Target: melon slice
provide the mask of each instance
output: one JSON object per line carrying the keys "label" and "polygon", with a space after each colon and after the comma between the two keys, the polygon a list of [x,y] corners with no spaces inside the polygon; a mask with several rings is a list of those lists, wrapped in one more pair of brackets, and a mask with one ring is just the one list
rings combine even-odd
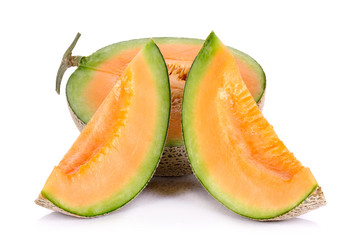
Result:
{"label": "melon slice", "polygon": [[[66,89],[67,100],[71,114],[80,131],[92,116],[128,64],[145,43],[148,39],[138,39],[118,43],[102,48],[88,57],[71,57],[66,62],[68,66],[79,65],[78,69],[70,76]],[[178,176],[191,173],[191,169],[188,163],[185,152],[183,143],[181,125],[181,105],[185,80],[192,63],[202,46],[203,40],[183,38],[153,38],[160,49],[167,64],[171,89],[171,99],[172,103],[169,129],[165,149],[159,166],[155,175],[162,176]],[[263,103],[265,86],[266,82],[264,72],[258,63],[248,55],[233,48],[229,48],[235,58],[240,71],[246,84],[255,100],[261,107]],[[58,84],[57,89],[59,90],[61,79],[58,79]]]}
{"label": "melon slice", "polygon": [[131,200],[142,190],[153,174],[161,156],[166,137],[170,113],[170,90],[166,65],[159,50],[153,41],[148,41],[128,65],[110,92],[61,162],[54,169],[46,182],[36,203],[45,207],[67,214],[84,217],[91,217],[108,213],[119,208]]}
{"label": "melon slice", "polygon": [[189,160],[195,174],[207,190],[220,202],[228,208],[241,215],[258,220],[279,220],[294,217],[325,204],[325,198],[316,180],[309,169],[303,166],[285,146],[277,136],[272,127],[263,116],[241,76],[238,70],[237,64],[229,49],[222,44],[215,34],[211,33],[193,64],[188,75],[184,92],[182,115],[183,136]]}

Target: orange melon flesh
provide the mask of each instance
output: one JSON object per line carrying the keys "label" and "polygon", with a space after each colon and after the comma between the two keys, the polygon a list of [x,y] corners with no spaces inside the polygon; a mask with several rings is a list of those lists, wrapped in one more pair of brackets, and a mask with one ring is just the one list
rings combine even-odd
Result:
{"label": "orange melon flesh", "polygon": [[122,74],[124,70],[138,52],[139,52],[140,48],[135,48],[123,52],[102,63],[94,73],[92,80],[89,83],[84,93],[85,94],[85,98],[90,105],[93,110],[96,111],[112,88]]}
{"label": "orange melon flesh", "polygon": [[[127,65],[133,58],[136,55],[140,48],[135,48],[120,53],[107,60],[98,67],[99,71],[95,73],[85,92],[87,100],[95,110],[98,108],[107,94],[115,83],[117,78],[117,77],[108,74],[111,73],[120,76]],[[200,50],[202,45],[177,44],[176,47],[172,44],[157,44],[166,62],[182,64],[190,67],[194,59]],[[248,64],[238,59],[237,64],[249,90],[256,95],[261,87],[261,82],[257,80],[258,77]],[[171,88],[179,88],[179,84],[171,84]]]}
{"label": "orange melon flesh", "polygon": [[151,41],[138,53],[122,72],[122,74],[104,101],[58,166],[53,171],[46,182],[41,194],[58,207],[79,216],[94,216],[104,214],[120,207],[133,198],[145,185],[153,173],[159,161],[165,140],[168,124],[170,107],[168,75],[164,61],[156,45]]}
{"label": "orange melon flesh", "polygon": [[[110,72],[120,76],[123,70],[139,50],[139,48],[135,48],[123,52],[106,61],[99,66],[99,71],[96,71],[85,92],[85,97],[90,105],[94,110],[98,108],[107,94],[116,82],[117,77],[107,74]],[[203,45],[178,44],[175,48],[174,44],[160,44],[158,45],[166,62],[181,64],[185,65],[189,68],[202,46]],[[182,94],[185,82],[178,81],[175,79],[170,79],[171,89],[173,98],[172,99],[173,105],[171,113],[168,140],[171,146],[174,139],[175,140],[182,139],[181,120],[181,101],[183,96]],[[250,66],[238,59],[237,64],[251,92],[253,92],[255,96],[261,88],[261,82],[257,80],[258,77]]]}
{"label": "orange melon flesh", "polygon": [[[73,95],[69,89],[68,97],[69,104],[80,120],[86,123],[92,114],[100,105],[128,64],[141,48],[140,44],[135,44],[120,50],[113,50],[115,53],[101,61],[97,61],[97,64],[84,64],[84,67],[90,69],[94,72],[83,88]],[[172,103],[171,116],[168,136],[167,141],[167,145],[183,145],[181,125],[181,104],[186,75],[194,59],[197,55],[202,46],[203,41],[199,40],[185,41],[187,40],[167,38],[161,38],[156,41],[169,68],[175,66],[185,69],[184,74],[184,79],[180,79],[178,74],[171,75],[170,80],[172,95]],[[257,63],[251,61],[249,56],[241,55],[238,51],[233,50],[237,60],[237,65],[245,81],[247,86],[256,100],[259,101],[263,94],[265,81],[263,72]],[[78,110],[80,104],[86,104],[87,114],[80,113],[84,110]]]}
{"label": "orange melon flesh", "polygon": [[194,172],[209,192],[224,205],[239,214],[256,219],[270,219],[281,215],[291,210],[301,203],[318,185],[310,170],[302,165],[286,147],[278,137],[274,130],[261,113],[240,74],[236,61],[230,52],[219,40],[215,35],[211,34],[195,61],[188,76],[184,94],[182,120],[186,150]]}

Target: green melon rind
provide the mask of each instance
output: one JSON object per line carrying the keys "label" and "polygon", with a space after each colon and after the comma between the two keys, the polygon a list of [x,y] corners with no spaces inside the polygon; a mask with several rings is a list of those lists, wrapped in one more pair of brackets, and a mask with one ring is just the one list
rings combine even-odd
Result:
{"label": "green melon rind", "polygon": [[212,61],[212,59],[221,48],[222,44],[216,35],[212,32],[207,39],[192,65],[187,78],[183,95],[182,110],[182,128],[185,147],[188,157],[190,163],[194,173],[201,183],[210,194],[227,208],[240,215],[257,220],[270,220],[282,216],[296,207],[304,201],[319,185],[314,186],[301,197],[294,202],[282,209],[278,209],[271,211],[264,209],[259,209],[236,200],[229,194],[224,192],[221,187],[217,186],[207,171],[207,168],[203,162],[202,157],[198,151],[197,140],[194,134],[193,121],[195,112],[193,103],[197,95],[198,86],[206,72]]}
{"label": "green melon rind", "polygon": [[[92,217],[100,215],[103,215],[118,209],[137,196],[146,185],[154,173],[157,167],[165,144],[167,133],[171,107],[170,98],[170,89],[167,68],[164,60],[158,48],[151,39],[144,47],[142,51],[144,57],[154,78],[158,91],[157,95],[159,107],[157,115],[157,123],[155,137],[143,163],[140,167],[136,176],[121,190],[108,199],[93,205],[80,208],[74,208],[60,201],[49,192],[43,191],[41,192],[42,196],[48,200],[58,208],[64,210],[72,215],[84,217]],[[38,198],[37,202],[38,204],[45,201]]]}
{"label": "green melon rind", "polygon": [[[66,91],[67,101],[70,109],[84,125],[88,122],[93,114],[93,110],[89,108],[86,102],[79,96],[83,96],[85,90],[95,71],[100,71],[107,72],[110,74],[115,74],[99,67],[103,62],[124,51],[136,48],[140,48],[150,39],[136,39],[132,40],[126,41],[113,44],[100,49],[89,56],[81,59],[78,69],[73,72],[68,81],[66,87]],[[241,61],[246,62],[257,74],[261,82],[261,92],[255,98],[256,102],[261,102],[261,100],[264,95],[266,84],[266,76],[261,66],[250,56],[236,49],[229,47],[230,50],[234,56]],[[162,37],[153,39],[156,44],[203,44],[205,40],[188,38],[179,38]],[[175,141],[172,143],[167,144],[167,146],[181,146],[183,141]]]}
{"label": "green melon rind", "polygon": [[182,146],[184,145],[183,140],[183,139],[172,139],[167,141],[166,146],[171,147],[175,147]]}
{"label": "green melon rind", "polygon": [[95,72],[96,71],[80,66],[79,66],[77,70],[71,75],[68,82],[66,86],[66,95],[68,104],[70,109],[77,117],[84,125],[89,121],[91,117],[94,113],[93,110],[89,107],[84,98],[78,96],[83,96],[85,89]]}

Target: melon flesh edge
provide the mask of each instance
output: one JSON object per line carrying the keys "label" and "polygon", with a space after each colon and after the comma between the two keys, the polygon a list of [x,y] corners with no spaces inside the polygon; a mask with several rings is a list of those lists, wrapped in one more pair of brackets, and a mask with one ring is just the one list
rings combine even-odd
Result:
{"label": "melon flesh edge", "polygon": [[294,217],[325,204],[325,198],[314,177],[308,168],[303,167],[300,163],[278,138],[272,127],[261,114],[245,85],[237,69],[234,58],[213,32],[208,38],[193,64],[188,76],[184,92],[182,116],[182,126],[186,149],[193,171],[202,184],[218,201],[231,210],[243,216],[257,220],[263,221],[282,220]]}
{"label": "melon flesh edge", "polygon": [[[154,173],[159,161],[164,144],[168,127],[170,107],[169,97],[170,93],[168,77],[164,60],[154,42],[149,41],[128,66],[127,70],[106,98],[101,106],[60,163],[53,171],[46,182],[41,194],[35,202],[39,205],[68,215],[82,217],[92,217],[106,214],[118,209],[133,199],[146,185]],[[139,125],[139,116],[146,113],[148,117],[147,124]],[[141,138],[146,138],[148,142],[140,147],[137,143]]]}

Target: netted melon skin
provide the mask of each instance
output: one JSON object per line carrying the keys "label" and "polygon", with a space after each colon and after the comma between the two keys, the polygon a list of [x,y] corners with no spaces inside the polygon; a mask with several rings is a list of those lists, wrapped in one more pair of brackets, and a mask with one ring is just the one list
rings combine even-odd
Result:
{"label": "netted melon skin", "polygon": [[321,187],[317,187],[303,202],[296,207],[290,211],[277,217],[269,219],[256,219],[254,220],[263,221],[279,221],[291,219],[304,214],[310,211],[326,205],[326,200],[322,190]]}
{"label": "netted melon skin", "polygon": [[40,206],[56,212],[57,212],[70,216],[80,218],[94,218],[92,217],[86,217],[77,215],[66,211],[56,206],[42,195],[40,194],[38,198],[35,201],[36,204]]}
{"label": "netted melon skin", "polygon": [[166,146],[163,151],[163,153],[160,161],[155,173],[155,176],[181,176],[188,175],[193,173],[186,154],[185,148],[184,146],[180,146],[168,147]]}

